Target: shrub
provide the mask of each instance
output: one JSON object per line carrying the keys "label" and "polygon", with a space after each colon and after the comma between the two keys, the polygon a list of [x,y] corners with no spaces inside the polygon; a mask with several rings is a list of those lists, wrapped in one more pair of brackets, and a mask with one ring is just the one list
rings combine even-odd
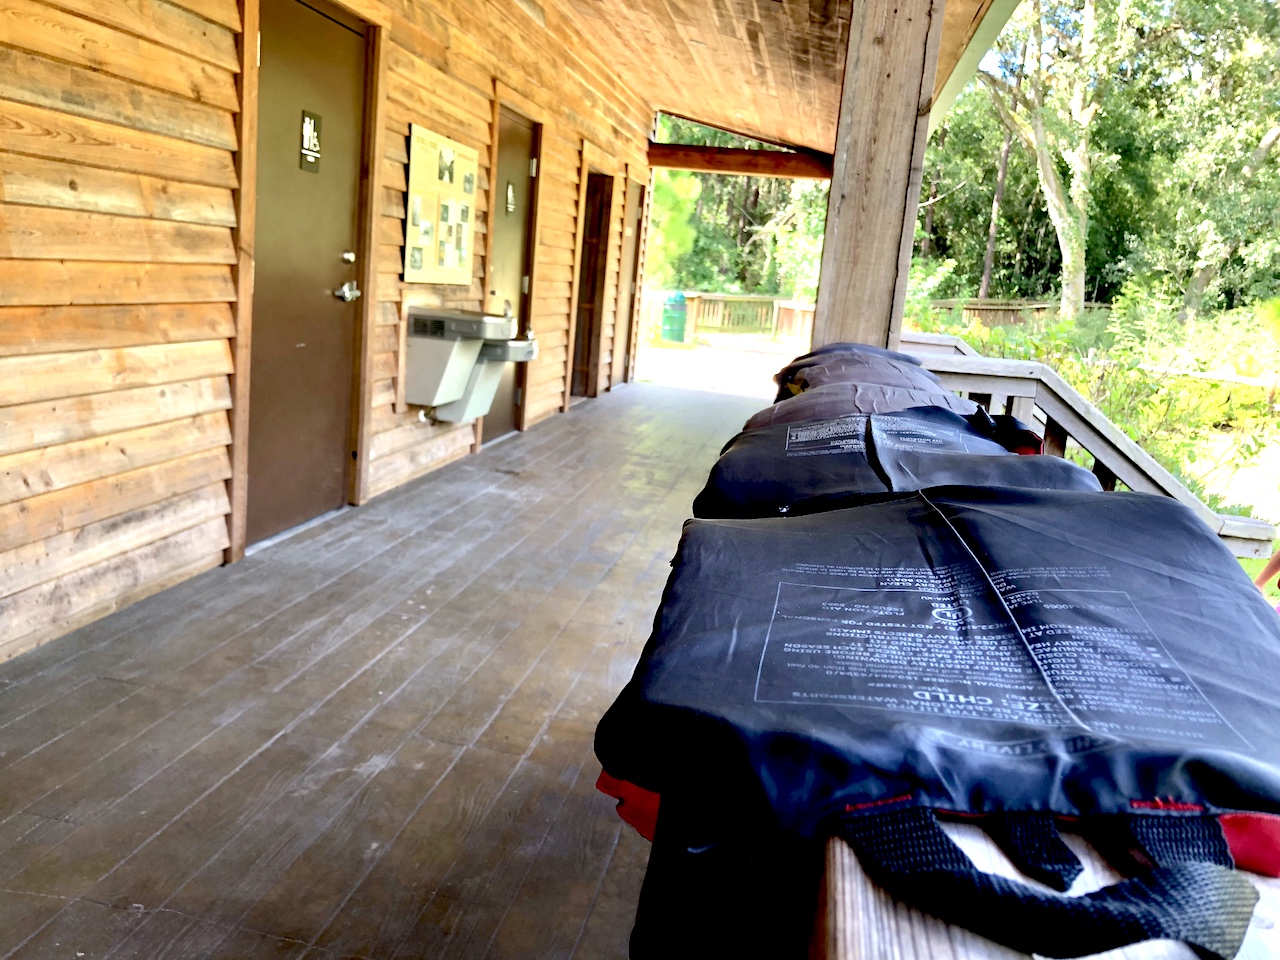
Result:
{"label": "shrub", "polygon": [[1278,435],[1275,379],[1280,368],[1280,336],[1280,305],[1229,311],[1184,324],[1178,321],[1176,305],[1148,296],[1120,297],[1108,318],[1105,311],[1092,311],[1075,323],[1048,317],[1013,326],[988,327],[977,321],[922,310],[912,324],[916,329],[959,335],[985,356],[1045,361],[1130,437],[1216,511],[1248,514],[1249,507],[1226,504],[1213,489],[1231,472],[1249,463]]}

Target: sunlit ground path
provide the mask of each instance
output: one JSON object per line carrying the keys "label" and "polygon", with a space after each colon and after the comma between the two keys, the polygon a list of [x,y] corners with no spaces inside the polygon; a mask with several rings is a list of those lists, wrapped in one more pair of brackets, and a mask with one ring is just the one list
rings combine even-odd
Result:
{"label": "sunlit ground path", "polygon": [[773,339],[766,334],[720,333],[700,333],[696,345],[673,344],[664,342],[642,343],[637,358],[636,379],[666,386],[756,398],[760,399],[762,407],[773,401],[777,389],[771,378],[789,360],[810,350],[808,341],[800,339]]}

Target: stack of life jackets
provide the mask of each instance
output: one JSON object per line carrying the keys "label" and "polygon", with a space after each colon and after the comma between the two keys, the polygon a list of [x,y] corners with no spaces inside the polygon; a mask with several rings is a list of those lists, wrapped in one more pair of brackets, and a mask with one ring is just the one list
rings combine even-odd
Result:
{"label": "stack of life jackets", "polygon": [[[687,522],[650,639],[631,680],[597,727],[602,789],[620,798],[620,813],[655,842],[632,937],[632,957],[700,955],[803,956],[821,871],[820,846],[831,835],[847,840],[870,877],[898,899],[1018,950],[1059,957],[1083,956],[1150,939],[1183,940],[1204,956],[1231,958],[1242,943],[1257,895],[1239,869],[1280,876],[1280,621],[1230,554],[1192,512],[1166,497],[1102,493],[1092,475],[1059,459],[1012,454],[1029,446],[1025,425],[940,404],[889,411],[879,405],[897,383],[861,383],[877,399],[812,423],[775,422],[730,440]],[[979,872],[939,825],[940,817],[979,823],[1036,887]],[[1081,867],[1058,833],[1063,826],[1084,835],[1127,879],[1101,891],[1069,895]],[[799,360],[779,374],[780,388],[808,376]],[[911,361],[865,352],[900,369]],[[847,347],[817,356],[862,354]]]}

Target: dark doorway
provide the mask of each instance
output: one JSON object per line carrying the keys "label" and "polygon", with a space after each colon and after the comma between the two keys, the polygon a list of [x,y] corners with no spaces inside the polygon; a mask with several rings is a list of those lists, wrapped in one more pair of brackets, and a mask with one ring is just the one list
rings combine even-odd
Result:
{"label": "dark doorway", "polygon": [[619,279],[619,304],[613,343],[611,386],[631,379],[634,366],[633,352],[635,313],[639,269],[640,239],[644,206],[645,185],[629,178],[624,211],[623,232]]}
{"label": "dark doorway", "polygon": [[608,260],[609,230],[614,177],[590,172],[587,186],[577,311],[575,325],[571,396],[594,397],[598,393],[600,352]]}
{"label": "dark doorway", "polygon": [[[529,329],[529,270],[539,128],[533,122],[504,107],[500,112],[496,174],[496,207],[491,216],[493,235],[489,309],[500,312],[508,305],[519,319],[522,334]],[[517,430],[517,417],[526,365],[509,363],[505,367],[495,398],[482,423],[482,442],[489,442]]]}
{"label": "dark doorway", "polygon": [[255,278],[251,359],[247,539],[252,544],[343,505],[346,499],[357,304],[354,300],[362,146],[366,37],[341,12],[292,0],[261,0],[261,54]]}

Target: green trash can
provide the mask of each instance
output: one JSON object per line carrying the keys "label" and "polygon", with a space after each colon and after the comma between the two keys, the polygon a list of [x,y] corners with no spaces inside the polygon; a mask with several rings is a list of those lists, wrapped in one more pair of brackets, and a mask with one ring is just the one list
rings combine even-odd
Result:
{"label": "green trash can", "polygon": [[676,342],[684,342],[687,307],[684,295],[680,293],[673,293],[664,300],[662,319],[661,339]]}

